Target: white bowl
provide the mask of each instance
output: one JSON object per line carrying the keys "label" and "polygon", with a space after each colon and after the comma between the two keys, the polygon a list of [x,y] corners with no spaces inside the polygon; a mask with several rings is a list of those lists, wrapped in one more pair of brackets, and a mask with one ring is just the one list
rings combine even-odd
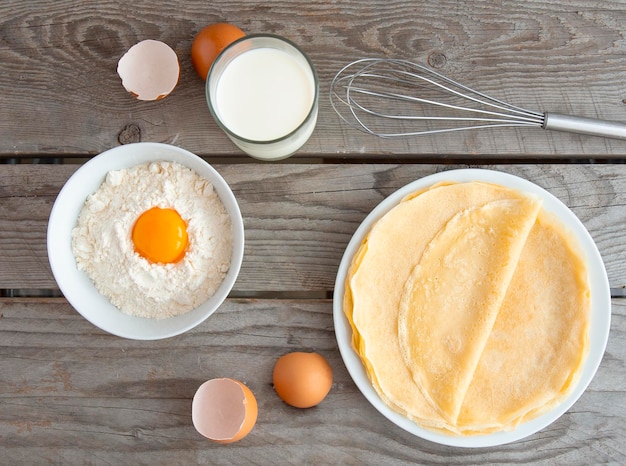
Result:
{"label": "white bowl", "polygon": [[[490,447],[517,441],[533,434],[554,422],[572,406],[583,393],[593,378],[601,362],[606,346],[610,329],[611,303],[609,283],[603,261],[593,239],[575,214],[553,195],[531,182],[513,175],[491,170],[473,169],[462,169],[442,172],[419,179],[401,188],[382,201],[365,219],[356,231],[347,247],[339,267],[336,280],[333,304],[333,316],[337,341],[344,362],[354,382],[370,403],[384,416],[401,428],[419,437],[440,444],[459,447]],[[533,194],[543,199],[543,208],[556,215],[578,240],[588,265],[591,295],[591,323],[589,333],[589,352],[579,380],[570,394],[556,407],[543,415],[521,424],[513,431],[463,437],[443,434],[425,429],[386,405],[376,392],[367,375],[360,358],[351,345],[352,333],[351,327],[343,311],[343,300],[346,276],[354,255],[369,231],[378,220],[399,203],[406,195],[431,186],[442,181],[452,181],[461,182],[480,181],[497,184]]]}
{"label": "white bowl", "polygon": [[[140,340],[154,340],[175,336],[195,327],[209,317],[224,301],[235,283],[242,263],[244,247],[244,232],[242,216],[235,198],[229,186],[214,168],[201,158],[190,152],[174,146],[157,143],[138,143],[120,146],[101,153],[80,167],[69,179],[60,192],[52,208],[47,231],[47,249],[52,272],[63,295],[78,312],[94,325],[107,332],[125,338]],[[90,278],[77,268],[71,244],[71,233],[87,197],[99,188],[109,171],[122,169],[153,161],[166,161],[175,162],[194,170],[212,184],[230,216],[233,234],[233,248],[230,267],[223,281],[215,293],[205,302],[191,311],[174,317],[162,319],[148,319],[124,314],[105,297],[98,292]]]}

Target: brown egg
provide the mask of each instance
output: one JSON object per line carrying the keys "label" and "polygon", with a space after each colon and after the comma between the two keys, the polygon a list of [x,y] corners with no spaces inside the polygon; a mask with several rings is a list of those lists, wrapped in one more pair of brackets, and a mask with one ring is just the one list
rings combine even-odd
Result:
{"label": "brown egg", "polygon": [[191,47],[191,57],[192,63],[198,75],[204,80],[206,80],[210,67],[217,56],[224,48],[236,40],[246,35],[239,27],[226,23],[216,23],[207,26],[200,31],[195,37]]}
{"label": "brown egg", "polygon": [[275,391],[284,402],[292,406],[300,408],[308,408],[319,404],[329,392],[332,384],[332,368],[324,357],[317,353],[293,352],[280,357],[276,363],[273,372],[273,382]]}
{"label": "brown egg", "polygon": [[240,440],[246,436],[255,425],[258,413],[257,401],[250,389],[245,385],[237,380],[226,378],[216,378],[203,383],[198,389],[193,399],[192,406],[192,419],[194,426],[199,433],[211,440],[218,443],[232,443]]}

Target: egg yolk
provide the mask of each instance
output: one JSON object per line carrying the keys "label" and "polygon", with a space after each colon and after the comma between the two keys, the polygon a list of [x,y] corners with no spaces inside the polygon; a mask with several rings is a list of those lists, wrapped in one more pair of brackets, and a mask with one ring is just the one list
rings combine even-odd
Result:
{"label": "egg yolk", "polygon": [[186,224],[177,211],[170,208],[163,209],[158,207],[154,207],[140,214],[135,223],[132,232],[132,238],[136,251],[144,258],[154,263],[176,263],[184,257],[188,241]]}

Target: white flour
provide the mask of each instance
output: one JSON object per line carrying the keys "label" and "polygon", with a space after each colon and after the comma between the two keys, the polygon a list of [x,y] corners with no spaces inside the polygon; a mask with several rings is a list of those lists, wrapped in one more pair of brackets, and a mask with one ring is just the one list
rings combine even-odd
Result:
{"label": "white flour", "polygon": [[[194,171],[173,162],[155,162],[109,173],[100,188],[88,197],[72,233],[72,246],[78,268],[87,273],[99,291],[124,313],[147,318],[166,318],[184,313],[198,306],[216,291],[229,268],[232,251],[232,234],[230,218],[212,185]],[[141,214],[152,207],[174,208],[187,223],[188,245],[185,257],[176,264],[153,264],[136,253],[131,235],[134,223]]]}

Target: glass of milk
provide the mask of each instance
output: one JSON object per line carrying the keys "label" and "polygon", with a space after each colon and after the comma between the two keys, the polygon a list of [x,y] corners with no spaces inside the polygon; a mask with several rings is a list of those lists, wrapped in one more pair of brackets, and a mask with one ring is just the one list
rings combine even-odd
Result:
{"label": "glass of milk", "polygon": [[209,108],[216,122],[239,148],[254,158],[267,161],[279,160],[288,157],[302,147],[312,134],[317,120],[318,108],[319,84],[317,74],[310,59],[291,41],[271,34],[257,34],[244,37],[232,43],[218,55],[209,72],[206,83],[206,95]]}

